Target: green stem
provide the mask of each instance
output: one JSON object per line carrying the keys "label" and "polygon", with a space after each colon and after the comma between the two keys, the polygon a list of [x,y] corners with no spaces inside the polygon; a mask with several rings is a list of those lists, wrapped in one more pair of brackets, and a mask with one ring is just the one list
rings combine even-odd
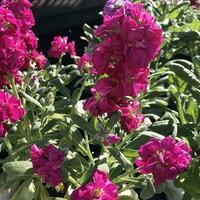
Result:
{"label": "green stem", "polygon": [[184,112],[182,104],[180,97],[177,97],[177,102],[178,110],[181,122],[182,125],[186,124],[187,122],[185,118]]}
{"label": "green stem", "polygon": [[4,142],[9,152],[10,156],[12,156],[13,152],[12,146],[9,140],[7,140],[9,139],[5,137],[4,140]]}
{"label": "green stem", "polygon": [[118,148],[121,149],[126,143],[132,139],[132,137],[136,137],[137,135],[135,132],[134,134],[132,133],[128,134],[127,134],[119,145]]}
{"label": "green stem", "polygon": [[77,103],[80,99],[83,92],[85,88],[85,83],[86,85],[87,77],[83,82],[83,83],[80,89],[76,99],[77,101]]}
{"label": "green stem", "polygon": [[88,154],[88,158],[89,158],[93,166],[95,166],[95,162],[92,155],[89,144],[88,134],[85,132],[84,131],[86,145],[86,149]]}
{"label": "green stem", "polygon": [[10,80],[10,82],[12,89],[14,95],[19,99],[20,99],[19,96],[18,91],[17,93],[17,89],[15,83],[14,77],[13,76]]}
{"label": "green stem", "polygon": [[68,179],[71,183],[77,187],[81,186],[80,185],[75,179],[70,176],[69,175]]}

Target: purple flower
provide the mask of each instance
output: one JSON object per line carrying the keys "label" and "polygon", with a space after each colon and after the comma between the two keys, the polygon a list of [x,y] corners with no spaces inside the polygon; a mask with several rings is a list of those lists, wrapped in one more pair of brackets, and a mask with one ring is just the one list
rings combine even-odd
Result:
{"label": "purple flower", "polygon": [[147,174],[152,173],[156,184],[158,185],[165,181],[169,179],[175,179],[180,172],[182,172],[186,171],[192,159],[191,155],[190,154],[192,150],[189,146],[188,146],[182,141],[176,143],[175,139],[170,136],[168,137],[167,137],[162,140],[155,139],[155,138],[140,147],[139,152],[140,157],[136,159],[135,163],[136,163],[137,167],[139,167],[139,172],[143,174]]}
{"label": "purple flower", "polygon": [[128,0],[107,0],[107,1],[104,8],[103,13],[104,17],[106,15],[112,16],[112,15],[115,11],[116,9],[120,8],[129,3],[131,2]]}
{"label": "purple flower", "polygon": [[111,133],[109,134],[108,135],[103,142],[104,145],[107,146],[117,143],[122,139],[118,136],[114,134]]}
{"label": "purple flower", "polygon": [[60,184],[59,183],[63,182],[63,178],[61,170],[61,165],[63,164],[64,160],[64,154],[63,152],[58,150],[55,146],[51,145],[51,144],[47,146],[42,149],[38,148],[34,143],[31,148],[31,157],[33,165],[33,168],[35,172],[36,173],[42,177],[45,182],[49,184],[53,187],[55,187]]}
{"label": "purple flower", "polygon": [[73,192],[71,196],[71,200],[93,200],[91,199],[98,200],[116,200],[118,199],[118,195],[117,191],[118,187],[109,180],[107,174],[102,171],[98,170],[97,169],[93,175],[92,180],[92,181],[87,184],[83,185],[74,191]]}

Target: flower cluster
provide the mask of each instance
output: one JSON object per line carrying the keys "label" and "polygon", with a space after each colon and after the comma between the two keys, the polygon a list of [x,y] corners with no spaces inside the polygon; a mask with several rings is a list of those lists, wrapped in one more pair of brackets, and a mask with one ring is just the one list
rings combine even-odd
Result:
{"label": "flower cluster", "polygon": [[31,148],[31,157],[33,165],[34,172],[41,176],[43,178],[44,182],[48,183],[50,186],[55,187],[58,185],[62,182],[63,182],[63,178],[61,170],[61,165],[63,164],[64,160],[64,153],[60,151],[54,146],[50,144],[42,149],[38,148],[34,143]]}
{"label": "flower cluster", "polygon": [[118,199],[118,195],[117,191],[118,187],[111,182],[108,178],[107,174],[102,171],[98,170],[97,169],[93,175],[92,180],[92,181],[87,184],[83,185],[74,191],[73,192],[71,196],[71,200],[93,200],[91,199],[100,200],[116,200]]}
{"label": "flower cluster", "polygon": [[32,4],[27,0],[3,0],[0,4],[0,75],[1,81],[0,86],[7,85],[7,76],[11,75],[16,79],[16,83],[19,79],[19,72],[28,68],[32,59],[36,62],[38,68],[41,69],[45,66],[46,62],[46,58],[40,53],[40,55],[37,50],[38,45],[37,40],[38,40],[35,35],[31,29],[35,23],[32,12],[30,8]]}
{"label": "flower cluster", "polygon": [[66,37],[56,36],[51,43],[51,48],[50,48],[48,53],[49,57],[55,58],[59,58],[68,52],[69,53],[71,57],[76,56],[75,46],[75,42],[73,41],[68,43],[68,37]]}
{"label": "flower cluster", "polygon": [[10,94],[6,92],[0,91],[0,138],[1,138],[5,137],[6,131],[6,122],[16,123],[18,121],[24,116],[24,110],[21,106],[20,100],[15,97],[16,96],[10,95]]}
{"label": "flower cluster", "polygon": [[[154,60],[160,49],[160,46],[162,42],[162,30],[156,25],[152,16],[146,12],[141,3],[132,3],[127,0],[111,0],[106,3],[104,10],[104,19],[103,24],[98,27],[95,31],[95,35],[100,41],[93,49],[93,53],[89,54],[85,54],[78,60],[79,67],[83,67],[88,63],[92,63],[92,73],[95,75],[104,75],[105,78],[98,80],[95,87],[91,89],[92,97],[86,100],[84,107],[84,109],[90,112],[93,116],[101,115],[105,113],[110,113],[114,111],[121,111],[123,115],[121,119],[126,131],[130,132],[136,128],[143,120],[142,115],[137,113],[138,109],[138,102],[134,102],[134,98],[138,96],[140,92],[144,92],[147,88],[149,71],[148,66],[151,61]],[[126,101],[126,96],[132,97],[132,101]]]}
{"label": "flower cluster", "polygon": [[170,136],[163,139],[164,140],[153,139],[140,147],[139,152],[140,158],[136,159],[135,163],[136,163],[137,167],[139,167],[139,172],[143,174],[147,174],[152,173],[156,184],[158,185],[168,179],[174,179],[177,177],[178,173],[186,171],[192,159],[190,152],[192,151],[190,147],[188,146],[182,141],[176,143],[175,139],[174,139]]}

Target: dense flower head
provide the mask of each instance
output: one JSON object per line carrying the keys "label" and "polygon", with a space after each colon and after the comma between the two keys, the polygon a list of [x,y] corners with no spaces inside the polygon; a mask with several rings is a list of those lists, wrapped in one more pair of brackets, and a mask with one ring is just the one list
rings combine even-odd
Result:
{"label": "dense flower head", "polygon": [[[13,76],[16,80],[16,74],[19,74],[19,71],[26,70],[30,66],[30,62],[32,58],[33,53],[32,52],[36,53],[38,46],[38,39],[35,35],[31,28],[34,26],[35,22],[32,12],[31,8],[32,4],[27,0],[4,0],[0,2],[0,73],[4,80],[0,80],[0,87],[2,88],[4,84],[7,85],[7,76]],[[37,52],[38,56],[36,57],[39,64],[39,69],[42,69],[44,65],[44,58],[43,63],[41,62],[42,58],[41,54]]]}
{"label": "dense flower head", "polygon": [[109,133],[103,142],[104,145],[107,146],[120,142],[121,138],[117,135],[110,133],[110,135]]}
{"label": "dense flower head", "polygon": [[45,182],[50,185],[50,186],[55,187],[61,183],[64,179],[62,175],[61,166],[63,164],[64,160],[64,153],[56,148],[53,144],[52,146],[51,144],[41,149],[42,148],[38,148],[34,143],[31,148],[31,156],[34,172],[43,178],[44,182]]}
{"label": "dense flower head", "polygon": [[17,19],[15,17],[11,11],[7,8],[0,7],[0,34],[4,33],[7,34],[17,34],[19,30],[18,23]]}
{"label": "dense flower head", "polygon": [[68,37],[55,36],[52,42],[51,43],[51,47],[48,52],[49,57],[55,58],[59,58],[64,55],[68,52],[69,52],[71,57],[72,57],[76,55],[75,46],[75,42],[73,41],[68,43]]}
{"label": "dense flower head", "polygon": [[140,157],[136,159],[135,163],[136,163],[137,167],[139,167],[139,172],[143,174],[147,174],[152,173],[155,181],[155,184],[159,184],[169,179],[175,179],[180,172],[182,172],[186,171],[192,159],[191,155],[190,154],[192,150],[191,149],[191,148],[182,141],[180,141],[176,143],[175,139],[170,136],[167,137],[161,140],[155,139],[155,138],[140,147],[139,151],[139,155]]}
{"label": "dense flower head", "polygon": [[4,122],[9,121],[13,123],[15,123],[21,119],[24,115],[24,109],[22,108],[20,100],[18,99],[14,96],[6,92],[2,91],[0,91],[0,123]]}
{"label": "dense flower head", "polygon": [[122,125],[125,131],[128,131],[126,132],[130,133],[134,130],[138,128],[140,124],[144,122],[144,115],[143,117],[142,113],[138,112],[139,108],[139,103],[138,101],[134,101],[124,105],[124,106],[121,107],[121,119]]}
{"label": "dense flower head", "polygon": [[155,58],[159,51],[163,39],[162,36],[162,31],[155,23],[153,18],[150,14],[146,12],[141,3],[129,3],[114,12],[112,16],[105,15],[103,24],[98,27],[95,32],[96,36],[101,38],[102,42],[98,44],[93,56],[94,67],[99,74],[107,73],[110,68],[114,69],[118,67],[120,63],[128,62],[128,68],[139,67],[147,67],[149,63]]}
{"label": "dense flower head", "polygon": [[118,187],[109,180],[108,176],[105,172],[98,170],[96,170],[93,175],[92,180],[92,181],[84,185],[73,191],[73,192],[71,196],[71,200],[93,200],[91,199],[100,200],[117,200],[118,198],[118,192],[117,194]]}
{"label": "dense flower head", "polygon": [[0,35],[0,72],[9,73],[11,74],[17,71],[21,68],[22,68],[25,62],[26,53],[26,49],[24,44],[22,40],[20,38],[11,36],[4,34],[2,35]]}

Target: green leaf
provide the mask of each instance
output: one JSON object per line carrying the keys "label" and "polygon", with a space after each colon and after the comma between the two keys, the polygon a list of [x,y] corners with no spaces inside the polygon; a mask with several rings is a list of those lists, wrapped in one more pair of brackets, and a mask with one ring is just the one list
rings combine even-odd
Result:
{"label": "green leaf", "polygon": [[197,123],[198,119],[198,105],[195,99],[191,97],[189,100],[188,106],[186,111],[188,115],[189,114],[191,117],[192,115],[193,121]]}
{"label": "green leaf", "polygon": [[168,200],[182,200],[183,198],[183,190],[180,188],[176,188],[174,185],[173,181],[169,181],[171,180],[167,181],[164,183],[163,184],[163,191],[165,194]]}
{"label": "green leaf", "polygon": [[151,198],[155,195],[156,191],[154,186],[151,180],[149,179],[147,179],[147,184],[145,188],[141,191],[140,196],[143,200],[147,200]]}
{"label": "green leaf", "polygon": [[32,167],[32,163],[29,161],[14,161],[12,162],[8,162],[3,165],[3,167],[4,171],[8,174],[11,174],[15,176],[29,176],[33,174],[32,169],[31,171]]}
{"label": "green leaf", "polygon": [[110,118],[109,119],[107,123],[106,124],[106,128],[110,131],[116,123],[120,120],[121,114],[120,112],[114,112]]}
{"label": "green leaf", "polygon": [[194,159],[191,165],[191,166],[187,172],[180,175],[178,179],[175,181],[175,185],[184,189],[189,195],[197,200],[200,200],[200,189],[199,191],[200,185],[200,173],[199,160],[195,159]]}
{"label": "green leaf", "polygon": [[86,132],[91,133],[96,134],[97,132],[93,126],[83,118],[80,116],[76,114],[72,114],[71,117],[71,118],[75,124],[77,124],[79,128],[80,128],[85,131],[88,131]]}
{"label": "green leaf", "polygon": [[128,160],[123,154],[120,150],[115,147],[112,147],[108,148],[108,149],[115,159],[119,161],[124,168],[125,170],[126,168],[126,170],[130,168],[132,169],[133,167],[133,163]]}
{"label": "green leaf", "polygon": [[36,189],[37,189],[35,193],[35,198],[33,199],[38,200],[49,200],[49,195],[46,189],[39,180],[38,180],[36,184]]}
{"label": "green leaf", "polygon": [[58,78],[54,78],[52,81],[53,84],[58,90],[61,94],[69,99],[71,98],[71,96],[70,92],[65,86],[63,82]]}
{"label": "green leaf", "polygon": [[199,104],[200,102],[200,90],[196,88],[192,87],[190,90],[190,91],[195,99],[196,99]]}
{"label": "green leaf", "polygon": [[183,8],[188,8],[189,3],[188,2],[184,2],[184,3],[179,4],[176,6],[170,11],[169,12],[168,16],[167,17],[168,19],[173,20],[177,18],[180,12],[179,9],[185,7]]}
{"label": "green leaf", "polygon": [[24,96],[25,99],[30,102],[38,106],[39,108],[44,109],[42,105],[40,104],[41,103],[29,95],[22,91],[20,91],[20,95],[21,93],[23,97]]}
{"label": "green leaf", "polygon": [[195,75],[195,74],[185,67],[184,66],[177,63],[175,63],[171,62],[170,64],[169,62],[169,66],[171,70],[175,72],[175,74],[183,80],[187,82],[189,84],[193,86],[200,86],[200,80],[198,80],[198,79]]}
{"label": "green leaf", "polygon": [[139,157],[138,156],[138,151],[137,150],[129,149],[124,149],[123,151],[123,155],[128,158],[131,162],[134,162],[135,158]]}
{"label": "green leaf", "polygon": [[29,180],[24,182],[19,186],[18,185],[17,189],[12,195],[10,199],[11,200],[32,200],[34,196],[35,188],[33,183],[31,183],[33,182]]}

